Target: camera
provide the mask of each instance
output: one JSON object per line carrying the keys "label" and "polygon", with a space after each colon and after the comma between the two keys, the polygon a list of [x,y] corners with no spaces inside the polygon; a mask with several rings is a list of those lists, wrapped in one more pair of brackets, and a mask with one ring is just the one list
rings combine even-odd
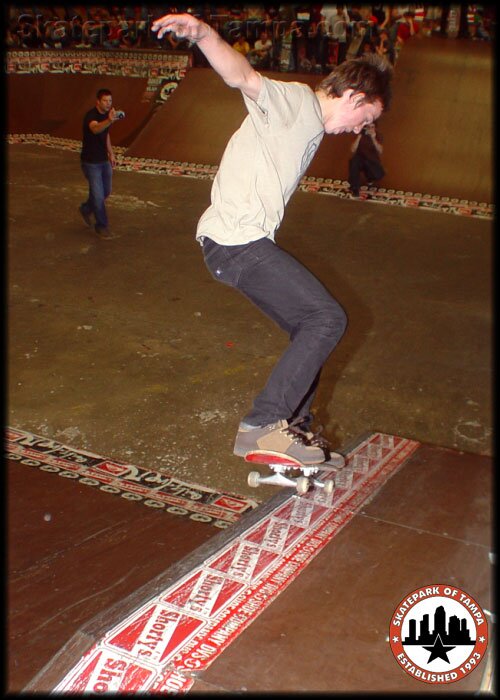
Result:
{"label": "camera", "polygon": [[116,110],[115,113],[115,117],[118,119],[124,119],[125,117],[125,112],[121,110]]}

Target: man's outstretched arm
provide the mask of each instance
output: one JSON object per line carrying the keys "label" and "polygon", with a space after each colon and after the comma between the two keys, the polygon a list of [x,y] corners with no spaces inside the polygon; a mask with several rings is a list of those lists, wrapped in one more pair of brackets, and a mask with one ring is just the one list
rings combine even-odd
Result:
{"label": "man's outstretched arm", "polygon": [[261,77],[253,68],[245,57],[226,43],[213,28],[189,14],[168,14],[154,21],[151,29],[158,32],[159,40],[167,31],[172,31],[179,37],[183,37],[197,44],[213,68],[229,86],[240,89],[245,95],[254,100],[258,98],[261,85]]}

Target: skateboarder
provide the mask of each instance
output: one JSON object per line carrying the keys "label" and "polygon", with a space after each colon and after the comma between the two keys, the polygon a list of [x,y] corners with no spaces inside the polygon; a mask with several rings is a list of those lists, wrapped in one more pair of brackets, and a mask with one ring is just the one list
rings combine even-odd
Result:
{"label": "skateboarder", "polygon": [[226,43],[213,28],[189,14],[169,14],[156,20],[152,27],[160,39],[168,30],[195,43],[226,84],[241,91],[248,113],[241,126],[228,143],[212,187],[211,204],[199,220],[196,236],[203,248],[205,263],[214,278],[237,289],[279,325],[290,337],[290,343],[250,410],[240,423],[233,452],[240,457],[259,449],[291,457],[305,464],[319,464],[328,457],[328,444],[311,431],[311,407],[322,366],[343,335],[347,324],[346,313],[322,284],[298,261],[275,243],[274,238],[286,205],[311,161],[325,133],[360,132],[365,125],[373,123],[388,105],[390,97],[391,68],[376,55],[344,62],[320,83],[315,91],[305,84],[272,80],[259,74],[245,58]]}

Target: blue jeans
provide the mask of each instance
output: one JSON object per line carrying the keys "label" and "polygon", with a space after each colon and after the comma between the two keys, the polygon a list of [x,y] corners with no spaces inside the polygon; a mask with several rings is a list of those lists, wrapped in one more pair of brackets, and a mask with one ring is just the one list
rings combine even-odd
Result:
{"label": "blue jeans", "polygon": [[81,209],[85,214],[89,214],[93,213],[95,217],[95,225],[104,228],[108,228],[108,219],[105,205],[105,201],[110,194],[112,189],[112,167],[109,161],[99,163],[95,163],[81,162],[82,170],[89,184],[89,195],[87,201],[81,205]]}
{"label": "blue jeans", "polygon": [[214,278],[237,289],[274,321],[290,336],[290,344],[274,368],[264,388],[255,399],[252,409],[242,420],[246,423],[257,426],[264,426],[282,419],[290,420],[300,416],[307,422],[311,421],[310,408],[314,397],[322,366],[343,335],[347,326],[347,318],[343,309],[316,277],[291,255],[266,237],[245,245],[223,246],[206,237],[202,245],[206,265]]}

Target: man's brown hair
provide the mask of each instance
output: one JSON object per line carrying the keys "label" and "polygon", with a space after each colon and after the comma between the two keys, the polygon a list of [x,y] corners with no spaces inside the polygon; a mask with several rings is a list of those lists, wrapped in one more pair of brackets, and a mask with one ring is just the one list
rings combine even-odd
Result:
{"label": "man's brown hair", "polygon": [[110,90],[107,88],[102,88],[97,91],[96,96],[97,100],[101,100],[101,98],[105,96],[112,95],[111,90]]}
{"label": "man's brown hair", "polygon": [[362,103],[373,103],[379,99],[384,110],[388,109],[392,97],[391,86],[393,71],[392,67],[387,60],[376,54],[367,54],[362,57],[348,60],[335,67],[333,71],[317,86],[315,90],[321,90],[331,97],[341,97],[344,92],[350,89],[357,93],[364,93],[365,97],[362,99]]}

